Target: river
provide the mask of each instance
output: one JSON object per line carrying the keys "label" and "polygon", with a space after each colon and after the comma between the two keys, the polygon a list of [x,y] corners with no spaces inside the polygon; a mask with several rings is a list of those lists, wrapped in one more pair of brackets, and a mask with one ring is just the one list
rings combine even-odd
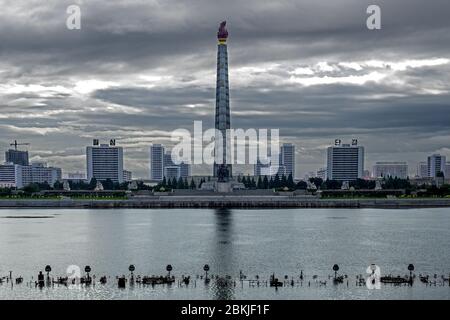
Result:
{"label": "river", "polygon": [[[278,209],[270,210],[196,209],[0,209],[0,277],[8,276],[11,270],[13,278],[23,276],[24,282],[18,285],[4,282],[0,285],[0,299],[284,299],[450,299],[450,286],[440,279],[441,275],[450,276],[450,208],[431,208],[427,209]],[[46,265],[52,265],[52,276],[63,276],[71,265],[79,266],[82,273],[88,264],[97,278],[103,275],[110,276],[106,285],[96,284],[90,288],[80,287],[51,286],[40,289],[34,286],[38,271],[43,270]],[[437,275],[436,285],[425,285],[416,278],[413,286],[382,285],[380,289],[369,290],[366,286],[356,286],[356,275],[367,276],[366,269],[372,263],[379,266],[382,274],[407,275],[407,264],[414,264],[416,275],[422,274]],[[117,289],[116,275],[129,274],[128,267],[131,263],[136,266],[135,275],[165,275],[168,263],[173,266],[172,274],[178,279],[172,286],[136,286]],[[295,283],[276,289],[263,285],[273,272],[282,281],[285,275]],[[230,285],[224,286],[214,279],[208,285],[199,276],[204,274],[203,267],[207,263],[210,267],[209,276],[230,277]],[[339,273],[348,276],[341,285],[334,285],[329,278],[334,264],[339,264]],[[239,271],[246,275],[246,280],[260,278],[260,286],[251,287],[247,281],[239,282]],[[181,275],[191,275],[191,281],[188,287],[177,285]],[[304,281],[298,280],[302,269]]]}

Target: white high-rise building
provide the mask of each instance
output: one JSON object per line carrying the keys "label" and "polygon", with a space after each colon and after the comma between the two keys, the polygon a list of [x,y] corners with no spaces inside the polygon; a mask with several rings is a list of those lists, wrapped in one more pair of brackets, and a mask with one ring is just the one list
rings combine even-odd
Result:
{"label": "white high-rise building", "polygon": [[446,179],[450,179],[450,162],[446,162],[445,172],[444,174]]}
{"label": "white high-rise building", "polygon": [[429,177],[428,176],[428,167],[427,162],[421,162],[418,164],[417,171],[417,176],[421,178]]}
{"label": "white high-rise building", "polygon": [[280,166],[284,166],[285,168],[285,175],[293,174],[292,175],[293,179],[295,176],[295,146],[290,143],[286,143],[281,146],[280,151]]}
{"label": "white high-rise building", "polygon": [[90,181],[93,177],[97,180],[102,181],[109,179],[115,182],[121,183],[124,181],[123,158],[123,151],[122,147],[116,147],[112,139],[110,144],[102,144],[98,145],[98,141],[94,142],[94,145],[86,147],[87,173],[87,180]]}
{"label": "white high-rise building", "polygon": [[428,157],[427,165],[428,169],[428,177],[436,177],[439,172],[445,173],[446,157],[439,154],[432,154],[434,155]]}
{"label": "white high-rise building", "polygon": [[373,165],[372,175],[374,178],[387,177],[395,177],[403,179],[406,179],[408,176],[408,166],[406,162],[376,162],[374,166]]}
{"label": "white high-rise building", "polygon": [[23,187],[22,172],[22,166],[12,163],[9,163],[11,162],[0,165],[0,187],[5,188],[21,188]]}
{"label": "white high-rise building", "polygon": [[327,177],[329,180],[350,181],[363,177],[364,169],[364,147],[357,145],[357,140],[353,138],[352,144],[341,144],[341,141],[337,139],[334,146],[328,147],[327,152]]}
{"label": "white high-rise building", "polygon": [[164,165],[165,149],[163,145],[161,144],[154,144],[150,146],[150,179],[153,180],[158,181],[162,181],[164,177]]}

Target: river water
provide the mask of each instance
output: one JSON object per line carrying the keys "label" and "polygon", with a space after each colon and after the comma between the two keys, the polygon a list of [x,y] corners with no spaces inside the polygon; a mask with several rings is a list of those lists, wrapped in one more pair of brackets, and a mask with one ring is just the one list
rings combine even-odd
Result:
{"label": "river water", "polygon": [[[273,209],[269,210],[159,209],[0,209],[0,277],[8,276],[11,270],[13,278],[23,276],[25,282],[17,285],[4,281],[0,286],[0,299],[410,299],[450,299],[450,286],[441,280],[441,275],[450,276],[450,208],[424,209]],[[43,270],[46,265],[52,265],[52,276],[65,276],[69,265],[79,266],[83,275],[86,264],[92,268],[91,275],[110,277],[106,285],[95,284],[91,287],[77,287],[53,286],[40,289],[34,286],[38,271]],[[382,285],[380,289],[369,290],[366,286],[356,286],[356,275],[367,276],[366,268],[373,263],[379,266],[382,274],[406,275],[408,263],[414,264],[416,274],[429,274],[433,280],[436,273],[436,285],[425,285],[416,279],[413,286]],[[118,289],[116,275],[129,275],[128,267],[131,263],[136,266],[135,275],[165,275],[167,263],[173,266],[172,274],[178,279],[173,285],[135,286]],[[273,272],[282,281],[287,274],[289,280],[294,279],[294,284],[275,289],[263,284]],[[210,275],[230,278],[230,285],[222,285],[214,279],[207,285],[201,278],[204,264],[210,265]],[[339,273],[348,275],[343,284],[334,285],[329,278],[334,264],[340,265]],[[251,287],[247,281],[239,281],[240,270],[247,276],[246,280],[260,277],[260,286]],[[188,287],[177,284],[181,275],[191,275],[191,281]],[[299,273],[303,270],[304,280],[299,282]]]}

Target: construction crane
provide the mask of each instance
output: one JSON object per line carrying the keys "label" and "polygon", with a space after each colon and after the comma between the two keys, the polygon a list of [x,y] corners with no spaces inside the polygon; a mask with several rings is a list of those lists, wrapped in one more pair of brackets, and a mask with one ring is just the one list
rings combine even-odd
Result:
{"label": "construction crane", "polygon": [[14,146],[14,147],[17,152],[17,146],[22,145],[30,145],[30,143],[18,143],[17,140],[14,140],[14,143],[10,143],[10,146]]}

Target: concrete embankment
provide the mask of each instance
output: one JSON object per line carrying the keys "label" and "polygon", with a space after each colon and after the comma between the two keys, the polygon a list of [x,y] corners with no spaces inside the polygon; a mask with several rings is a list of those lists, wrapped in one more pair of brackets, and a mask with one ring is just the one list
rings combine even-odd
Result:
{"label": "concrete embankment", "polygon": [[415,208],[438,207],[450,207],[450,198],[416,199],[322,199],[307,197],[261,196],[233,196],[203,196],[199,197],[177,196],[159,196],[136,198],[125,200],[76,200],[66,199],[56,200],[52,199],[32,200],[28,199],[18,200],[0,200],[0,208]]}

